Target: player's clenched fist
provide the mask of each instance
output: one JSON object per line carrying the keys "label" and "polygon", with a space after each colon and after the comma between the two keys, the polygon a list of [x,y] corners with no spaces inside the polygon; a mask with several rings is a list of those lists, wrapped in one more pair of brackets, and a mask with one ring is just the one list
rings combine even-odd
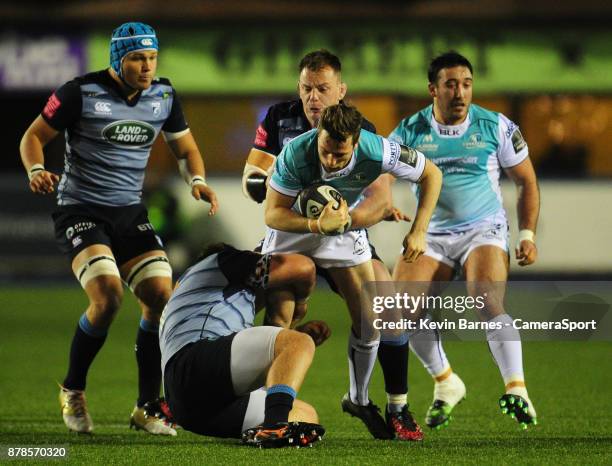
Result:
{"label": "player's clenched fist", "polygon": [[331,336],[331,330],[325,321],[317,320],[313,320],[296,327],[295,330],[304,333],[308,334],[313,340],[316,346],[319,346]]}
{"label": "player's clenched fist", "polygon": [[423,231],[411,231],[405,238],[403,242],[404,251],[403,256],[403,260],[406,262],[413,262],[420,256],[425,252],[426,246],[426,233]]}
{"label": "player's clenched fist", "polygon": [[533,264],[537,258],[537,248],[535,243],[526,239],[519,242],[515,250],[516,258],[520,266],[524,266]]}
{"label": "player's clenched fist", "polygon": [[45,170],[41,170],[32,174],[29,185],[32,192],[39,194],[44,194],[53,193],[55,184],[59,182],[59,176],[51,172]]}
{"label": "player's clenched fist", "polygon": [[342,198],[340,205],[337,209],[334,208],[335,202],[333,201],[328,202],[322,211],[318,220],[320,232],[326,235],[342,233],[348,229],[347,225],[350,221],[350,217],[346,200]]}

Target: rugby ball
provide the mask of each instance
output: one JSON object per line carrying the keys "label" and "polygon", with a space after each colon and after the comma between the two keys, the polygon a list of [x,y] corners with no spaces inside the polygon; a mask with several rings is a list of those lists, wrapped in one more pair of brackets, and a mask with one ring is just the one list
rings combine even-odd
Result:
{"label": "rugby ball", "polygon": [[343,198],[340,192],[332,186],[323,184],[314,184],[305,188],[298,194],[296,202],[297,208],[301,215],[308,218],[318,218],[326,205],[331,201],[334,203],[333,208],[338,209]]}

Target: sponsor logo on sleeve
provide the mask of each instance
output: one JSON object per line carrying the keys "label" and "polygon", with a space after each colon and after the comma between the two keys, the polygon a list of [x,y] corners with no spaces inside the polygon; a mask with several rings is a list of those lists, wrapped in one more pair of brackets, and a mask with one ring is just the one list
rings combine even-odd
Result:
{"label": "sponsor logo on sleeve", "polygon": [[400,161],[416,169],[418,159],[418,155],[415,149],[402,145],[401,146],[401,150]]}
{"label": "sponsor logo on sleeve", "polygon": [[262,147],[266,147],[267,145],[268,132],[264,129],[262,125],[259,125],[256,131],[256,136],[254,141],[254,145]]}
{"label": "sponsor logo on sleeve", "polygon": [[48,100],[43,110],[43,115],[51,120],[61,105],[61,101],[57,97],[55,93],[53,93]]}
{"label": "sponsor logo on sleeve", "polygon": [[396,164],[398,159],[399,159],[401,152],[401,146],[398,142],[390,141],[390,154],[389,165],[393,168]]}
{"label": "sponsor logo on sleeve", "polygon": [[519,129],[517,128],[516,128],[511,138],[514,150],[517,154],[526,147],[526,143]]}
{"label": "sponsor logo on sleeve", "polygon": [[505,133],[508,138],[509,138],[517,127],[515,123],[511,121],[508,121],[508,127]]}

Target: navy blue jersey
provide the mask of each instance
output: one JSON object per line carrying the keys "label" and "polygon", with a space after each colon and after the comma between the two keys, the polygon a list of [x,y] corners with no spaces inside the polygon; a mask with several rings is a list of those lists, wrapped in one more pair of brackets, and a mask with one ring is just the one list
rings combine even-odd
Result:
{"label": "navy blue jersey", "polygon": [[106,69],[79,77],[58,88],[50,98],[42,113],[44,120],[56,130],[65,132],[66,145],[64,170],[58,188],[57,201],[59,205],[82,204],[94,204],[114,206],[132,205],[140,202],[145,169],[153,143],[161,130],[171,138],[189,129],[173,87],[167,79],[161,78],[153,81],[151,87],[139,93],[129,102],[120,87]]}
{"label": "navy blue jersey", "polygon": [[[268,110],[266,116],[257,129],[256,136],[253,147],[260,150],[275,156],[279,155],[284,146],[294,138],[312,129],[310,124],[304,112],[301,100],[293,100],[279,103],[271,106]],[[374,125],[364,118],[362,124],[362,128],[373,133],[377,133]]]}

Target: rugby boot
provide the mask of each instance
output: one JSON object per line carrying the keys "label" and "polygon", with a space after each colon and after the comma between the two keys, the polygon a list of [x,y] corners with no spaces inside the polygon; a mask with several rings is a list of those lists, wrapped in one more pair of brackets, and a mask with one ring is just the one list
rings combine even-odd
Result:
{"label": "rugby boot", "polygon": [[270,428],[259,426],[244,431],[242,435],[242,442],[247,445],[260,448],[303,447],[312,447],[312,444],[321,440],[326,430],[321,425],[317,424],[301,422],[281,422]]}
{"label": "rugby boot", "polygon": [[369,400],[369,404],[365,406],[358,405],[352,402],[348,393],[343,396],[341,404],[343,411],[354,417],[361,419],[373,437],[379,439],[389,440],[395,438],[394,433],[389,430],[385,421],[380,413],[380,408],[379,408]]}
{"label": "rugby boot", "polygon": [[452,419],[451,413],[456,405],[466,397],[466,388],[462,380],[454,371],[449,377],[442,381],[435,383],[433,400],[432,404],[428,410],[426,416],[426,423],[430,428],[434,428],[438,430],[448,425]]}
{"label": "rugby boot", "polygon": [[165,401],[162,398],[154,401],[145,403],[142,407],[135,406],[132,412],[130,422],[130,427],[139,430],[143,430],[154,435],[160,435],[177,436],[174,424],[164,411],[164,405]]}
{"label": "rugby boot", "polygon": [[527,429],[528,425],[537,425],[537,415],[532,403],[527,394],[527,390],[523,387],[512,387],[505,394],[500,397],[499,404],[502,414],[506,414],[517,421],[522,429]]}
{"label": "rugby boot", "polygon": [[72,431],[76,432],[90,434],[93,430],[93,422],[88,412],[84,390],[73,390],[67,389],[60,385],[59,400],[62,414],[65,425]]}
{"label": "rugby boot", "polygon": [[395,434],[396,439],[404,441],[421,441],[423,438],[423,433],[421,428],[414,419],[412,414],[409,410],[408,403],[403,407],[401,412],[390,413],[387,406],[385,414],[388,429]]}

